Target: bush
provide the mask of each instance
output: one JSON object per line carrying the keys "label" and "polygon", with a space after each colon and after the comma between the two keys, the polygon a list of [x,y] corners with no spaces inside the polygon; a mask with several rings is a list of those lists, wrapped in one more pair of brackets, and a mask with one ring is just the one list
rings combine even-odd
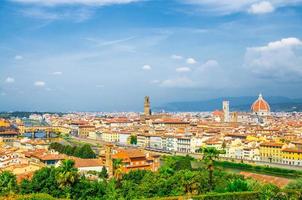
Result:
{"label": "bush", "polygon": [[215,164],[216,166],[220,166],[224,168],[229,168],[240,169],[248,171],[253,171],[263,173],[278,175],[289,177],[289,176],[294,177],[302,177],[302,171],[300,170],[295,170],[280,168],[264,166],[259,166],[242,163],[237,163],[225,161],[216,161]]}
{"label": "bush", "polygon": [[281,191],[277,189],[270,185],[267,185],[266,189],[268,189],[270,193],[266,193],[266,195],[265,196],[263,192],[238,192],[230,193],[232,192],[222,193],[215,193],[196,196],[177,196],[173,197],[157,198],[153,198],[152,200],[201,200],[297,200],[302,199],[302,190],[283,190]]}
{"label": "bush", "polygon": [[298,179],[294,181],[291,181],[286,187],[286,189],[302,189],[302,178]]}
{"label": "bush", "polygon": [[65,145],[55,142],[50,144],[49,149],[52,149],[59,152],[60,153],[67,154],[65,155],[73,156],[81,158],[96,158],[96,155],[89,144],[85,144],[80,146],[75,146]]}
{"label": "bush", "polygon": [[191,198],[194,200],[252,200],[259,199],[259,193],[257,192],[237,192],[235,193],[227,193],[213,194],[203,195]]}
{"label": "bush", "polygon": [[58,200],[58,199],[51,196],[47,194],[32,194],[28,195],[25,195],[17,197],[16,200]]}
{"label": "bush", "polygon": [[183,196],[173,197],[157,198],[152,199],[154,200],[190,200],[188,199],[197,200],[254,200],[259,199],[259,193],[257,192],[238,192],[234,193],[216,193],[203,195],[195,196]]}
{"label": "bush", "polygon": [[55,198],[49,195],[50,194],[46,194],[40,193],[42,194],[36,194],[20,195],[12,195],[1,197],[0,196],[0,200],[64,200],[62,199]]}

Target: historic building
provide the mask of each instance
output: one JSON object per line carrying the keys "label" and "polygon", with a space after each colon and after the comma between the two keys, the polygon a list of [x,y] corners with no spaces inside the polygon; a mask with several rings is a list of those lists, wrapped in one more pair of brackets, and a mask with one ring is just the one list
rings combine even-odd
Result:
{"label": "historic building", "polygon": [[159,155],[152,154],[148,153],[144,153],[142,150],[134,149],[117,149],[116,153],[112,155],[112,159],[121,159],[122,163],[122,168],[121,168],[124,174],[132,170],[146,170],[157,171],[160,166],[160,164]]}
{"label": "historic building", "polygon": [[258,116],[266,116],[270,114],[270,107],[268,103],[264,99],[262,95],[263,94],[259,94],[259,96],[257,100],[252,104],[251,109],[252,113]]}
{"label": "historic building", "polygon": [[144,115],[146,116],[150,116],[151,114],[150,101],[150,97],[148,96],[145,97],[144,106]]}
{"label": "historic building", "polygon": [[229,101],[223,101],[223,110],[224,118],[224,122],[230,122],[230,118],[229,105]]}

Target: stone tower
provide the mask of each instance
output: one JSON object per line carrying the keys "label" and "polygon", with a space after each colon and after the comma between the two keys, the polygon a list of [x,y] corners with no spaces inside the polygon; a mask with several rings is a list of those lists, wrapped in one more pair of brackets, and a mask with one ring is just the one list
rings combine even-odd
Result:
{"label": "stone tower", "polygon": [[150,100],[149,96],[147,96],[145,97],[144,106],[144,115],[146,116],[150,116],[151,114],[150,104]]}
{"label": "stone tower", "polygon": [[223,108],[224,118],[224,122],[230,122],[230,118],[229,107],[229,101],[223,101]]}
{"label": "stone tower", "polygon": [[111,177],[113,177],[113,166],[112,153],[112,149],[113,145],[111,144],[107,144],[105,148],[105,152],[106,166],[108,171],[108,175],[109,179]]}
{"label": "stone tower", "polygon": [[236,112],[232,113],[232,122],[233,122],[237,123],[238,121],[238,114],[239,113]]}

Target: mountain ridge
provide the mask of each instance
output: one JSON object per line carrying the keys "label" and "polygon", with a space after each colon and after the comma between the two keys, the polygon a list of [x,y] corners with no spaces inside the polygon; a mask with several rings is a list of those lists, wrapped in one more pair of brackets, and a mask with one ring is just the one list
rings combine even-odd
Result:
{"label": "mountain ridge", "polygon": [[[241,97],[220,97],[206,100],[196,101],[186,101],[170,102],[158,107],[153,109],[158,111],[163,110],[169,112],[196,112],[201,111],[199,112],[205,111],[222,110],[222,101],[226,100],[230,102],[230,111],[250,111],[250,108],[253,102],[257,100],[258,97],[252,96],[243,96]],[[271,111],[278,112],[283,111],[285,112],[302,111],[302,99],[297,99],[280,96],[269,96],[264,98],[270,105]]]}

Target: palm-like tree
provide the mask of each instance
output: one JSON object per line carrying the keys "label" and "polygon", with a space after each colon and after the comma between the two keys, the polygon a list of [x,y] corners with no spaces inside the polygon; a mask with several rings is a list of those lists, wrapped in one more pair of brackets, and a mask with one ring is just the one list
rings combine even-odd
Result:
{"label": "palm-like tree", "polygon": [[198,186],[197,183],[196,179],[194,178],[195,174],[191,171],[184,171],[183,175],[182,173],[181,181],[185,189],[185,193],[190,195],[194,193],[197,189]]}
{"label": "palm-like tree", "polygon": [[113,159],[113,171],[114,177],[118,180],[120,179],[123,173],[122,168],[122,163],[123,165],[122,160],[123,159]]}
{"label": "palm-like tree", "polygon": [[0,173],[0,195],[1,195],[14,192],[15,191],[17,187],[16,176],[10,172],[8,171],[4,171]]}
{"label": "palm-like tree", "polygon": [[78,172],[76,168],[74,168],[74,164],[75,164],[73,160],[64,160],[61,164],[59,168],[58,167],[57,181],[61,189],[66,189],[67,191],[67,197],[70,198],[70,190],[72,185],[77,181],[78,177]]}
{"label": "palm-like tree", "polygon": [[204,147],[206,148],[201,148],[196,151],[203,154],[203,158],[202,158],[205,162],[207,166],[207,168],[209,172],[209,182],[210,190],[214,189],[213,188],[213,179],[214,165],[214,161],[219,158],[220,153],[221,154],[223,154],[226,152],[223,150],[219,150],[213,147]]}

